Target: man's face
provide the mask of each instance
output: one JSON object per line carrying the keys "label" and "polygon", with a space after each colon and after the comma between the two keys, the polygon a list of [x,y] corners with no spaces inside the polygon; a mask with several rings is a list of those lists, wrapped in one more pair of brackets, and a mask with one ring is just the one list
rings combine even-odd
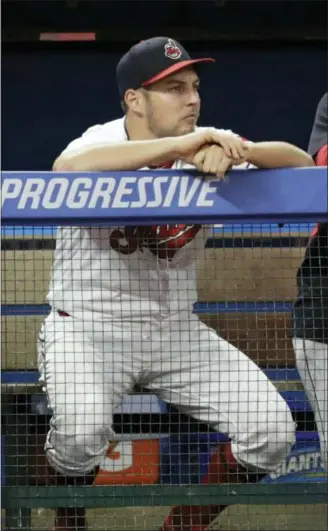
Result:
{"label": "man's face", "polygon": [[199,117],[200,107],[199,84],[199,79],[193,68],[187,68],[155,83],[143,90],[145,101],[145,117],[149,129],[154,136],[158,138],[172,136],[180,136],[194,131],[197,122]]}

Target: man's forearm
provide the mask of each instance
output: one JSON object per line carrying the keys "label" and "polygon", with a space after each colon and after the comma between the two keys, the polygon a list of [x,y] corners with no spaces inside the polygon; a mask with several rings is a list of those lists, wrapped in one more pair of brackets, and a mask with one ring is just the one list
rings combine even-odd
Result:
{"label": "man's forearm", "polygon": [[288,143],[282,142],[257,142],[259,143],[250,144],[250,149],[249,154],[247,157],[248,162],[259,168],[299,167],[314,166],[314,162],[311,156],[301,149]]}
{"label": "man's forearm", "polygon": [[95,145],[60,155],[55,162],[53,166],[53,171],[110,171],[135,170],[150,165],[160,164],[169,160],[173,160],[177,158],[177,154],[175,150],[177,143],[173,138],[163,138],[163,139],[144,141],[136,141],[113,143]]}

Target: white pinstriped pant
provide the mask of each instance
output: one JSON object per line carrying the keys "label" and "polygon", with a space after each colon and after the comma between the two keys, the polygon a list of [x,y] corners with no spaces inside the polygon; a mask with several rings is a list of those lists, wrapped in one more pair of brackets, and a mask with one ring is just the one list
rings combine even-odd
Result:
{"label": "white pinstriped pant", "polygon": [[299,373],[314,413],[318,432],[320,439],[322,462],[326,470],[328,469],[328,345],[310,340],[306,340],[299,338],[294,338],[293,342],[296,358],[296,362]]}
{"label": "white pinstriped pant", "polygon": [[143,385],[163,400],[171,403],[185,413],[228,435],[232,442],[232,451],[238,463],[260,472],[270,472],[275,470],[286,457],[295,439],[295,425],[290,411],[286,403],[266,376],[247,356],[223,339],[192,315],[187,320],[173,321],[165,326],[155,322],[122,326],[106,321],[81,322],[70,317],[61,317],[55,311],[46,318],[40,334],[39,343],[39,367],[53,415],[45,449],[50,464],[59,472],[66,475],[83,475],[98,465],[108,446],[108,441],[113,438],[112,419],[113,412],[136,383]]}

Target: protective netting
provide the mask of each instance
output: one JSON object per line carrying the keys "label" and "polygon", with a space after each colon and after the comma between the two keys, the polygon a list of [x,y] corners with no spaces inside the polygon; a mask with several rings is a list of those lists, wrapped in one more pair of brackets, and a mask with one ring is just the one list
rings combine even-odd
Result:
{"label": "protective netting", "polygon": [[[153,485],[157,507],[147,507],[149,500],[124,499],[117,508],[88,509],[89,529],[159,530],[173,500],[160,492],[159,485],[191,485],[216,483],[327,481],[322,468],[318,430],[313,411],[296,368],[294,348],[301,349],[305,342],[292,346],[292,308],[297,296],[297,275],[313,225],[242,225],[210,227],[205,235],[198,225],[170,227],[66,229],[57,233],[57,259],[49,288],[51,269],[53,265],[56,231],[48,227],[4,229],[2,240],[2,383],[4,424],[2,482],[6,486],[86,484],[97,466],[95,485]],[[271,529],[327,529],[327,506],[293,506],[286,495],[286,505],[238,505],[230,507],[214,522],[220,509],[213,504],[199,510],[175,509],[175,518],[186,526],[190,518],[199,525],[211,521],[222,530]],[[327,396],[325,343],[317,342],[311,347],[316,357],[316,403],[322,414],[322,427],[327,420],[323,396]],[[52,530],[53,513],[46,505],[19,516],[10,514],[11,522],[20,517],[27,529]],[[48,431],[47,450],[49,461],[61,474],[59,480],[48,467],[43,449]],[[55,307],[49,317],[49,302]]]}

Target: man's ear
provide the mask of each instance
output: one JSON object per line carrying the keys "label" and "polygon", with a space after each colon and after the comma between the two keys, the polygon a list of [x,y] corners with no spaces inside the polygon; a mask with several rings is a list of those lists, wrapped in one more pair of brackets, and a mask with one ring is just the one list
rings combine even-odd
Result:
{"label": "man's ear", "polygon": [[140,116],[144,116],[145,112],[145,100],[144,95],[143,95],[141,90],[136,90],[130,89],[128,90],[127,90],[124,96],[124,101],[127,107],[127,109],[131,111]]}

